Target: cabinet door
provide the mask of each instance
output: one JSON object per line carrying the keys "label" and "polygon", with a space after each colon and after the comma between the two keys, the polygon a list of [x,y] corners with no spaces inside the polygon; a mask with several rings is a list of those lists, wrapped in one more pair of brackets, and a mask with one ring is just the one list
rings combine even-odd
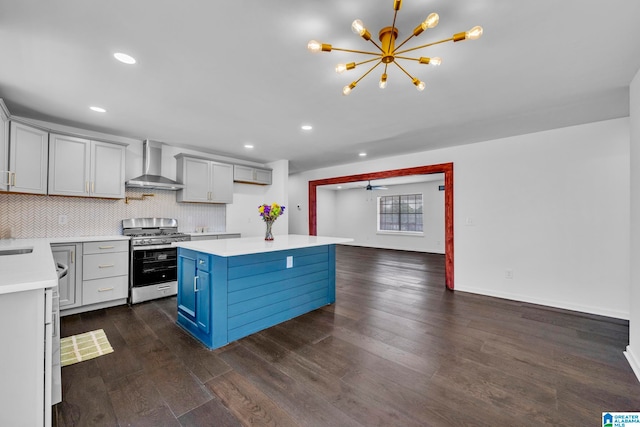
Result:
{"label": "cabinet door", "polygon": [[92,141],[91,146],[91,195],[95,197],[112,198],[124,198],[125,192],[125,148],[124,146],[102,142]]}
{"label": "cabinet door", "polygon": [[177,200],[187,202],[209,202],[209,186],[210,178],[209,176],[210,162],[206,160],[185,157],[180,160],[182,163],[181,167],[182,173],[182,182],[185,186],[184,189],[178,191]]}
{"label": "cabinet door", "polygon": [[234,165],[234,181],[241,182],[252,182],[255,180],[254,173],[254,169],[251,167],[238,165]]}
{"label": "cabinet door", "polygon": [[210,303],[211,299],[210,290],[211,284],[209,271],[197,270],[196,295],[196,304],[195,317],[198,328],[205,333],[209,335],[210,329],[211,305]]}
{"label": "cabinet door", "polygon": [[59,297],[59,302],[61,309],[73,307],[79,305],[79,299],[76,290],[76,271],[77,273],[76,258],[77,254],[75,245],[52,246],[52,252],[54,260],[57,264],[59,262],[69,267],[68,268],[68,272],[66,276],[59,280],[59,285],[58,289]]}
{"label": "cabinet door", "polygon": [[9,191],[15,192],[37,194],[47,194],[48,137],[48,132],[30,126],[15,122],[10,123],[9,169],[11,173],[11,179]]}
{"label": "cabinet door", "polygon": [[233,203],[233,165],[211,162],[211,168],[210,201],[214,203]]}
{"label": "cabinet door", "polygon": [[90,141],[85,139],[62,135],[55,134],[51,134],[49,145],[49,194],[54,195],[83,196],[89,196],[90,188]]}
{"label": "cabinet door", "polygon": [[255,169],[255,173],[256,183],[260,184],[271,185],[272,181],[272,172],[271,170],[259,169]]}
{"label": "cabinet door", "polygon": [[0,98],[0,191],[5,191],[8,189],[9,181],[9,129],[8,112],[5,111],[4,104]]}
{"label": "cabinet door", "polygon": [[178,264],[178,284],[177,301],[178,311],[182,314],[191,322],[196,322],[196,295],[194,281],[196,274],[196,254],[189,251],[179,249]]}

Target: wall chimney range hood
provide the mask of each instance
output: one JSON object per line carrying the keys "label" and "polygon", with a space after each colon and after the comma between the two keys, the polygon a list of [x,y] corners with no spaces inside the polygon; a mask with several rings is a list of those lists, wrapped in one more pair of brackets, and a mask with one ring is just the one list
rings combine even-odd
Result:
{"label": "wall chimney range hood", "polygon": [[184,185],[165,177],[161,176],[162,147],[162,143],[148,140],[143,141],[143,175],[130,180],[126,182],[126,187],[131,188],[170,190],[174,191],[184,188]]}

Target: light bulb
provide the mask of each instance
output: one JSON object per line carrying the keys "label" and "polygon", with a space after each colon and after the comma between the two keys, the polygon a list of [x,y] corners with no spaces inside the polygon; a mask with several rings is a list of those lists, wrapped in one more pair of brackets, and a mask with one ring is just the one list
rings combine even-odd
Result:
{"label": "light bulb", "polygon": [[345,95],[345,96],[350,94],[353,88],[355,88],[356,84],[356,82],[352,82],[351,84],[343,87],[343,95]]}
{"label": "light bulb", "polygon": [[480,26],[476,26],[471,29],[465,33],[465,37],[466,39],[475,40],[481,37],[483,33],[483,28]]}
{"label": "light bulb", "polygon": [[353,32],[361,36],[363,35],[366,29],[362,21],[358,19],[357,19],[355,20],[354,20],[351,27]]}
{"label": "light bulb", "polygon": [[350,70],[355,68],[356,66],[355,62],[350,62],[352,63],[343,64],[339,64],[335,67],[335,71],[340,74],[347,70]]}
{"label": "light bulb", "polygon": [[315,53],[320,52],[322,48],[322,44],[315,40],[310,40],[307,46],[307,48],[310,52]]}
{"label": "light bulb", "polygon": [[436,66],[437,66],[441,65],[442,59],[439,57],[434,57],[430,58],[430,64]]}
{"label": "light bulb", "polygon": [[425,88],[425,83],[416,78],[412,78],[414,79],[412,81],[418,91],[423,91]]}
{"label": "light bulb", "polygon": [[438,25],[439,21],[439,15],[436,13],[431,13],[421,25],[422,25],[422,29],[425,30],[428,28],[433,28]]}
{"label": "light bulb", "polygon": [[381,76],[379,83],[379,88],[381,89],[385,89],[387,85],[387,74],[385,73],[384,72]]}

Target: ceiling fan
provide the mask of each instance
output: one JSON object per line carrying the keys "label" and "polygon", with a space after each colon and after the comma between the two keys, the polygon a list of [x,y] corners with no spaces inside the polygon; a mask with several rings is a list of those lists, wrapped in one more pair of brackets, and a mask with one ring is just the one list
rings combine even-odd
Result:
{"label": "ceiling fan", "polygon": [[366,191],[379,190],[387,190],[388,188],[384,186],[376,185],[371,185],[370,181],[368,181],[368,183],[366,187],[364,187]]}

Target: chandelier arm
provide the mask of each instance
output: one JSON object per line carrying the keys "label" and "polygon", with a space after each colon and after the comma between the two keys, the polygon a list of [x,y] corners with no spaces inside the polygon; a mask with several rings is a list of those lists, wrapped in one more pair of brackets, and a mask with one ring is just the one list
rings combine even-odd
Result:
{"label": "chandelier arm", "polygon": [[345,49],[340,48],[332,47],[332,50],[347,52],[354,53],[364,54],[369,55],[380,56],[380,53],[378,52],[370,52],[357,50]]}
{"label": "chandelier arm", "polygon": [[397,46],[395,48],[393,53],[395,54],[398,50],[400,48],[411,39],[415,36],[414,35],[413,33],[408,37],[401,43]]}
{"label": "chandelier arm", "polygon": [[403,71],[409,78],[413,80],[414,78],[411,74],[406,71],[403,67],[396,62],[394,61],[393,63]]}
{"label": "chandelier arm", "polygon": [[380,51],[380,52],[384,53],[384,52],[381,46],[379,46],[376,42],[371,39],[369,39],[370,42],[377,47]]}
{"label": "chandelier arm", "polygon": [[401,51],[398,51],[394,52],[394,55],[397,55],[416,50],[435,45],[447,42],[452,41],[454,40],[452,36],[451,38],[445,39],[438,41],[415,47]]}
{"label": "chandelier arm", "polygon": [[358,79],[353,83],[358,83],[365,77],[370,73],[378,66],[383,62],[381,60],[377,63],[366,72]]}
{"label": "chandelier arm", "polygon": [[355,64],[357,66],[372,62],[377,60],[380,61],[380,57],[379,56],[376,58],[374,58],[360,62]]}
{"label": "chandelier arm", "polygon": [[415,61],[419,61],[419,58],[415,58],[402,56],[395,55],[394,58],[396,59],[411,60]]}

